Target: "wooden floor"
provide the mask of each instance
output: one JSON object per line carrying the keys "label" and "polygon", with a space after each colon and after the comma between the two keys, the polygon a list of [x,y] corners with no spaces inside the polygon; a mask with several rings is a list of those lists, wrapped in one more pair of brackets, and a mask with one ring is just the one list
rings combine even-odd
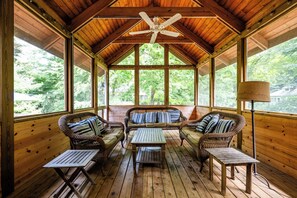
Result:
{"label": "wooden floor", "polygon": [[[156,197],[154,198],[169,197],[171,198],[178,197],[184,198],[189,197],[201,197],[205,198],[216,197],[223,197],[220,193],[220,165],[214,162],[214,181],[208,180],[208,160],[202,173],[199,172],[200,164],[196,159],[193,150],[186,141],[181,147],[178,131],[165,131],[165,135],[167,140],[166,149],[166,167],[162,169],[156,165],[142,165],[138,167],[138,174],[134,178],[131,150],[131,144],[126,144],[125,148],[121,148],[120,144],[114,149],[104,167],[106,176],[102,175],[99,164],[89,164],[88,171],[97,184],[95,186],[85,182],[85,178],[81,176],[74,182],[82,188],[82,193],[84,197],[98,197],[102,198],[107,197],[131,197],[139,198]],[[264,175],[269,180],[271,187],[275,190],[271,190],[262,182],[265,180],[253,176],[252,194],[245,193],[245,167],[238,167],[239,173],[236,173],[236,180],[227,179],[227,186],[226,197],[270,197],[274,198],[279,197],[297,197],[297,181],[279,172],[272,168],[260,163],[258,166],[258,172]],[[38,186],[36,184],[34,189],[27,189],[14,194],[14,197],[53,197],[57,188],[61,187],[62,181],[53,173],[52,179],[44,181]],[[66,189],[60,197],[76,197]],[[227,175],[230,175],[230,169],[227,169]]]}

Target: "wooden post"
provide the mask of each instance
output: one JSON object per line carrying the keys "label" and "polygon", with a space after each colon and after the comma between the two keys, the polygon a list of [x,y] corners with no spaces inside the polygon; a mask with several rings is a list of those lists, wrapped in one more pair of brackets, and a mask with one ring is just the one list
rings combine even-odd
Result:
{"label": "wooden post", "polygon": [[98,114],[98,73],[97,60],[94,58],[92,58],[92,70],[91,68],[92,76],[92,89],[93,87],[92,96],[92,100],[93,100],[92,102],[94,110],[94,113]]}
{"label": "wooden post", "polygon": [[198,73],[198,68],[195,68],[194,71],[194,105],[197,106],[198,106],[198,86],[199,80],[198,82],[199,78]]}
{"label": "wooden post", "polygon": [[106,119],[109,120],[109,71],[111,70],[107,70],[106,73]]}
{"label": "wooden post", "polygon": [[0,101],[0,118],[1,150],[1,183],[2,197],[6,197],[14,191],[14,111],[13,113],[14,100],[13,96],[14,90],[14,62],[13,64],[14,56],[14,39],[14,1],[7,0],[0,1],[1,6],[0,19],[0,86],[1,94]]}
{"label": "wooden post", "polygon": [[74,64],[74,58],[73,60],[74,54],[73,41],[73,37],[71,37],[66,39],[66,47],[65,45],[66,51],[65,55],[66,65],[65,75],[66,79],[66,101],[67,110],[69,113],[73,113],[74,111],[74,69],[73,70]]}
{"label": "wooden post", "polygon": [[215,60],[212,56],[212,59],[211,57],[209,62],[210,70],[210,74],[209,78],[210,84],[210,88],[209,105],[209,109],[211,112],[214,106],[214,102],[215,86]]}
{"label": "wooden post", "polygon": [[[239,83],[245,81],[246,79],[247,60],[247,40],[246,38],[242,38],[238,41],[237,46],[237,91],[238,89]],[[237,134],[237,147],[238,149],[242,149],[242,132],[241,132]],[[241,101],[237,100],[237,112],[238,114],[242,114],[242,111],[244,107],[244,103]]]}
{"label": "wooden post", "polygon": [[139,106],[139,63],[140,65],[139,58],[139,45],[137,45],[139,44],[135,45],[134,49],[135,53],[135,60],[134,64],[135,64],[134,76],[134,80],[135,96],[134,94],[135,100],[135,104],[133,105],[138,106]]}
{"label": "wooden post", "polygon": [[164,102],[165,106],[168,106],[169,104],[169,46],[170,45],[166,44],[164,46],[164,63],[166,67],[165,66],[164,73]]}

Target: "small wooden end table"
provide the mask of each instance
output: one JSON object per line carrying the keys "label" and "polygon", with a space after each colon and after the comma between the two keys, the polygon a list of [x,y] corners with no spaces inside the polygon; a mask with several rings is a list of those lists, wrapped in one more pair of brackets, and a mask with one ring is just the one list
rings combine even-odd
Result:
{"label": "small wooden end table", "polygon": [[226,166],[231,166],[231,179],[235,179],[234,170],[235,166],[246,166],[246,192],[250,194],[251,193],[252,183],[252,164],[256,163],[260,162],[259,161],[233,148],[209,148],[205,150],[210,153],[209,162],[209,177],[212,182],[213,178],[213,159],[216,159],[221,165],[221,191],[222,195],[226,195]]}
{"label": "small wooden end table", "polygon": [[[134,172],[136,175],[136,163],[158,163],[162,165],[164,168],[165,150],[166,140],[164,136],[163,132],[161,128],[139,128],[136,132],[132,139],[131,144],[132,144],[133,164]],[[161,148],[158,150],[150,149],[149,147],[154,147]],[[139,148],[137,153],[137,147],[141,147]]]}
{"label": "small wooden end table", "polygon": [[[80,198],[82,197],[75,187],[72,182],[77,176],[81,171],[94,186],[95,183],[91,178],[84,168],[92,159],[99,151],[100,150],[68,150],[63,153],[42,167],[49,168],[54,168],[58,175],[63,179],[65,183],[64,184],[61,188],[54,196],[55,197],[59,197],[59,196],[67,186],[69,186],[71,190],[71,192],[73,192]],[[69,178],[68,179],[62,170],[61,169],[64,168],[76,168],[75,170]]]}

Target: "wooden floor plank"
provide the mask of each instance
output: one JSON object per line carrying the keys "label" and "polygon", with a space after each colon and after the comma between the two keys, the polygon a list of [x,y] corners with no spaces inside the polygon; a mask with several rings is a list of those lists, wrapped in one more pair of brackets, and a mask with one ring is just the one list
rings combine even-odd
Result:
{"label": "wooden floor plank", "polygon": [[154,191],[153,197],[158,198],[164,198],[165,196],[164,191],[164,187],[162,182],[161,175],[162,168],[158,167],[160,166],[154,165],[156,166],[152,167],[153,183],[153,193]]}
{"label": "wooden floor plank", "polygon": [[131,150],[128,150],[126,151],[130,153],[130,158],[128,166],[123,183],[122,189],[119,197],[124,198],[130,198],[132,194],[132,192],[134,180],[133,160],[132,159]]}

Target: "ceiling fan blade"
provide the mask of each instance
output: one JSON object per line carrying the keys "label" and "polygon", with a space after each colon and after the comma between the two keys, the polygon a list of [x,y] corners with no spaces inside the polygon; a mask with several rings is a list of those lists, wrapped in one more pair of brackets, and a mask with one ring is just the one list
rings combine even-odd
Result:
{"label": "ceiling fan blade", "polygon": [[157,36],[158,32],[154,32],[151,37],[150,42],[151,44],[155,43]]}
{"label": "ceiling fan blade", "polygon": [[140,12],[139,14],[142,18],[150,27],[150,28],[154,27],[154,23],[153,22],[145,12]]}
{"label": "ceiling fan blade", "polygon": [[171,31],[165,30],[161,30],[160,33],[164,35],[175,37],[178,37],[179,35],[179,33]]}
{"label": "ceiling fan blade", "polygon": [[167,27],[168,26],[172,24],[178,20],[182,18],[182,15],[178,13],[176,14],[161,24],[160,25],[160,26],[162,29]]}
{"label": "ceiling fan blade", "polygon": [[134,35],[141,34],[149,33],[152,31],[150,30],[145,30],[141,31],[129,32],[130,35]]}

